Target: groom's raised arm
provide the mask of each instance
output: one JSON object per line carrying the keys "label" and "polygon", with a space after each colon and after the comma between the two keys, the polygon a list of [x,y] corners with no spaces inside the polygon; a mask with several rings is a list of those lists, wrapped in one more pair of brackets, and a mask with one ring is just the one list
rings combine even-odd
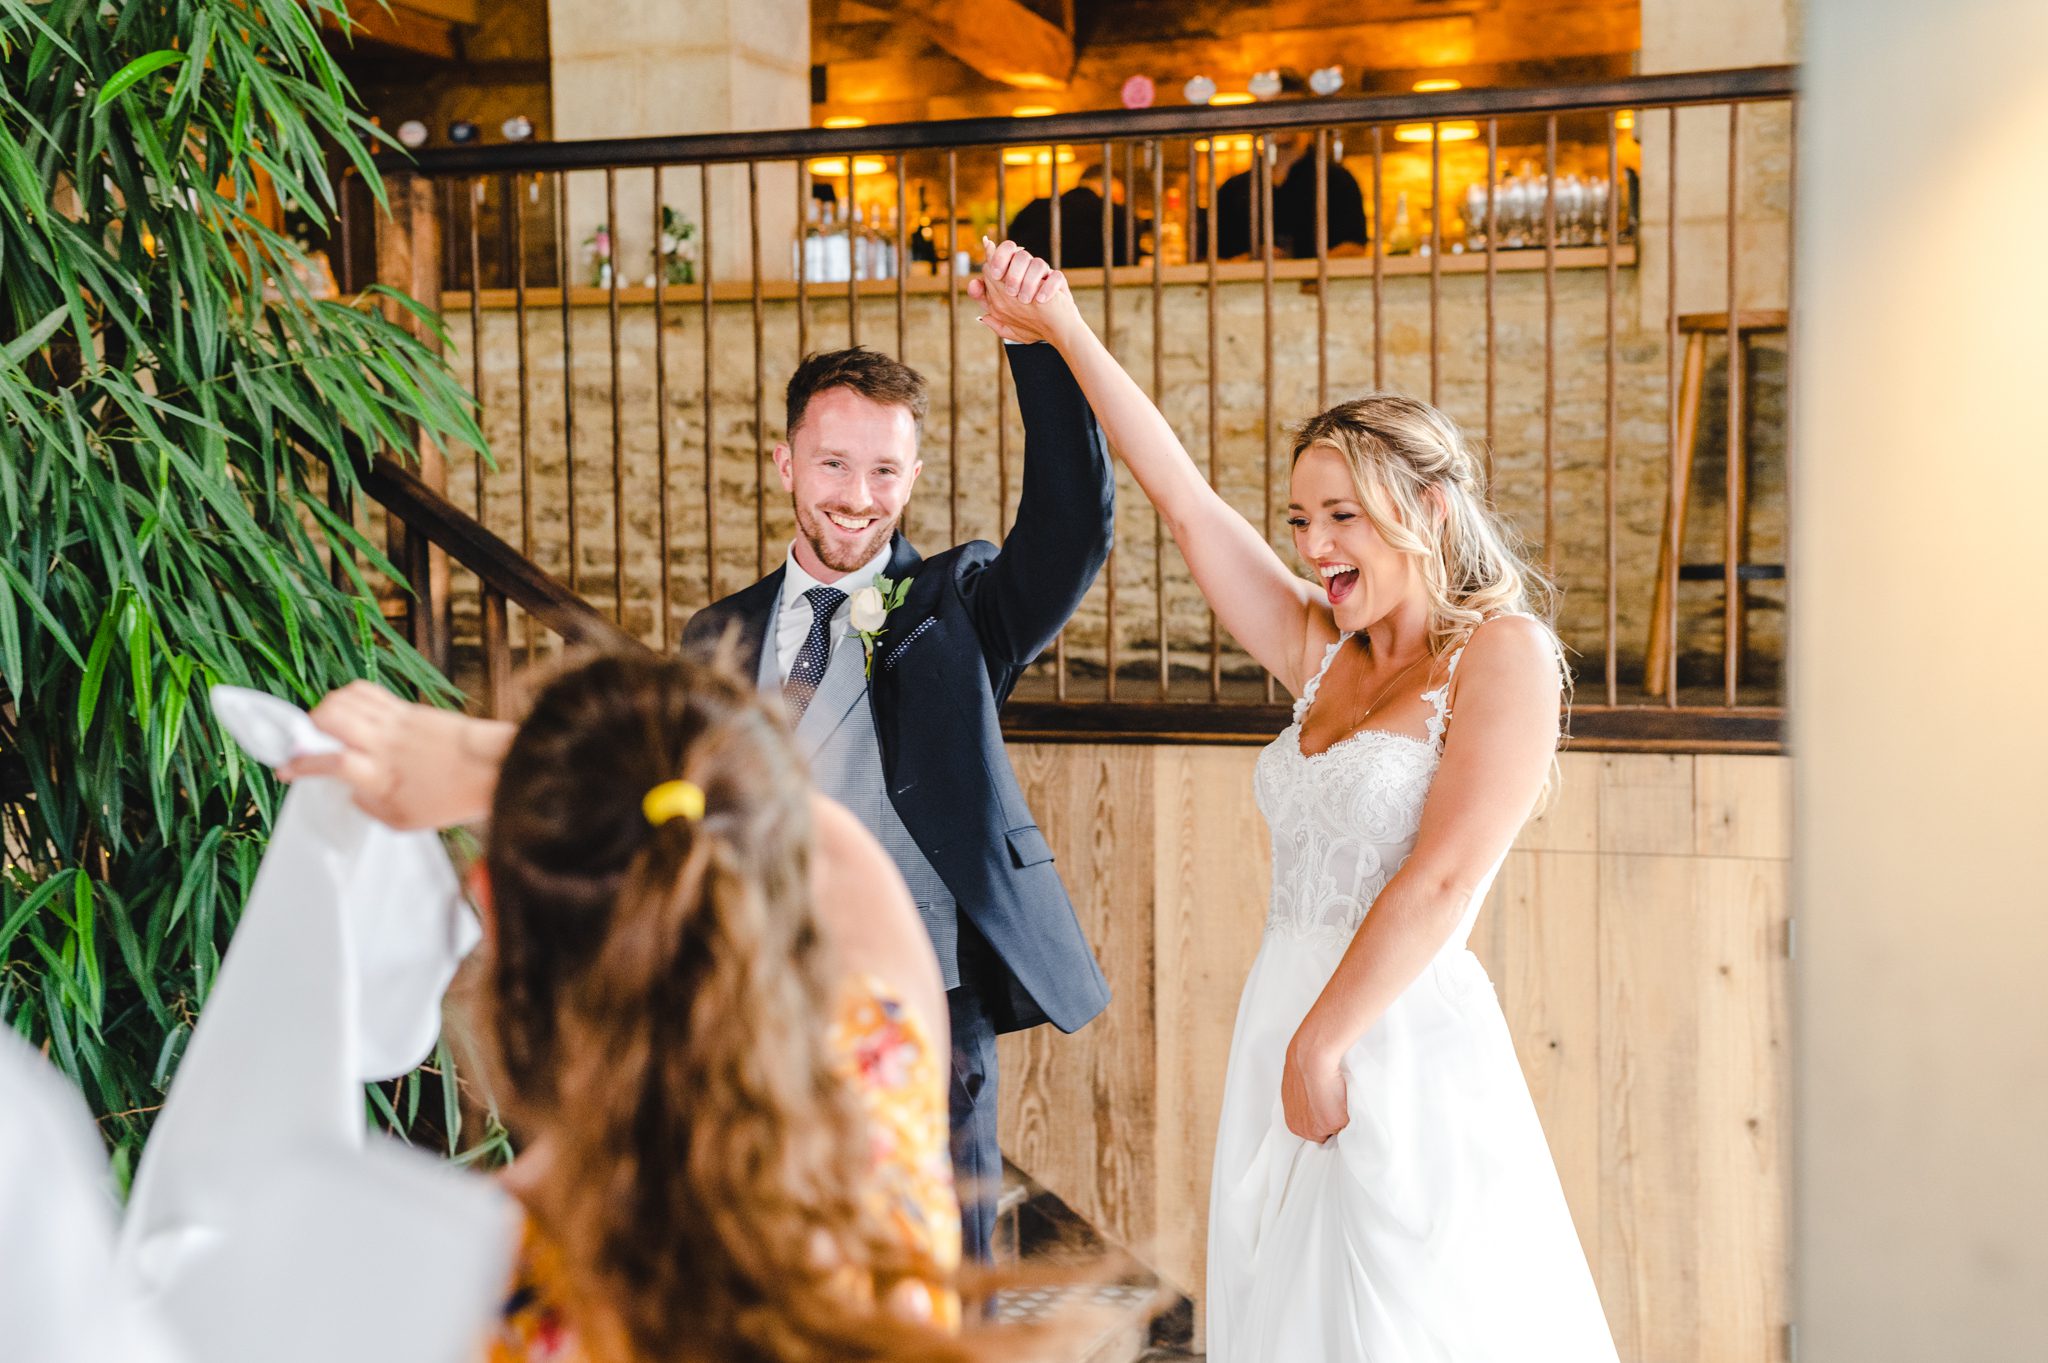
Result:
{"label": "groom's raised arm", "polygon": [[1047,648],[1073,615],[1107,558],[1112,540],[1115,483],[1112,463],[1103,434],[1076,380],[1054,346],[1041,344],[1003,346],[1014,377],[1026,436],[1017,516],[996,557],[964,587],[978,634],[990,660],[1016,668],[1029,663]]}

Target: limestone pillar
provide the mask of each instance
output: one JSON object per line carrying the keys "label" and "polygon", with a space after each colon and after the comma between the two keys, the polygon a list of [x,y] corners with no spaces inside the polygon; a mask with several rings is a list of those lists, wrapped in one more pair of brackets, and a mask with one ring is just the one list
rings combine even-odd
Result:
{"label": "limestone pillar", "polygon": [[[562,140],[793,128],[809,125],[809,7],[805,0],[551,0],[550,17],[553,135]],[[713,167],[711,237],[714,278],[743,279],[751,266],[745,166]],[[640,284],[653,270],[653,174],[640,168],[616,176],[618,239],[613,248],[623,283]],[[795,170],[786,164],[762,167],[760,185],[763,271],[770,278],[788,278],[797,223]],[[603,174],[592,171],[571,176],[569,242],[578,280],[589,278],[582,243],[605,220],[606,194]],[[663,173],[662,199],[703,227],[698,171],[671,167]]]}
{"label": "limestone pillar", "polygon": [[[1798,4],[1793,0],[1642,0],[1639,73],[1647,75],[1780,65],[1798,61]],[[1738,119],[1738,304],[1744,308],[1785,308],[1789,277],[1788,201],[1784,192],[1792,126],[1784,104],[1744,107]],[[1721,311],[1727,304],[1728,161],[1729,121],[1725,107],[1681,110],[1678,119],[1678,308],[1681,313]],[[1669,114],[1660,110],[1640,117],[1634,134],[1642,144],[1642,325],[1661,330],[1667,304],[1666,245],[1670,214]]]}
{"label": "limestone pillar", "polygon": [[2048,18],[2041,0],[1809,0],[1810,49],[1801,119],[1798,305],[1791,702],[1796,760],[1796,1260],[1798,1356],[1807,1363],[2047,1359],[2048,1207],[2048,1039],[2042,983],[2048,976],[2048,706],[2042,702],[2048,657],[2037,588],[2047,574],[2048,443],[2041,424],[2042,314],[2048,299],[2048,255],[2025,244],[2026,226],[2048,217],[2048,181],[2038,170],[2048,135],[2048,85],[2039,76]]}

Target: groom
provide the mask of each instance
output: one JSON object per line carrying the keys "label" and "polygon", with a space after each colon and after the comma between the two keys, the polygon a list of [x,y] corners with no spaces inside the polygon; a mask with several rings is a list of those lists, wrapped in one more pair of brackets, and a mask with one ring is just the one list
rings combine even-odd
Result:
{"label": "groom", "polygon": [[889,851],[910,887],[939,959],[949,1002],[952,1042],[951,1125],[967,1255],[987,1259],[1002,1171],[996,1133],[996,1035],[1048,1022],[1071,1033],[1105,1008],[1110,994],[1005,752],[998,712],[1022,673],[1064,627],[1107,557],[1112,533],[1113,475],[1105,442],[1077,383],[1051,345],[1005,345],[1027,437],[1017,518],[1001,549],[978,540],[922,560],[898,527],[921,466],[917,446],[929,400],[924,377],[894,359],[858,347],[806,357],[788,384],[786,438],[772,456],[794,508],[798,533],[780,570],[697,613],[684,630],[684,647],[705,650],[736,634],[740,664],[781,695],[818,787],[850,808]]}

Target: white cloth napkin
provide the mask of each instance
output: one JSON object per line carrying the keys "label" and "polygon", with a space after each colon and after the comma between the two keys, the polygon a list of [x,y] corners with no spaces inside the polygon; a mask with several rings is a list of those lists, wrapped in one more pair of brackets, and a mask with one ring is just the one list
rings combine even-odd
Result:
{"label": "white cloth napkin", "polygon": [[0,1358],[53,1363],[188,1363],[173,1345],[170,1333],[115,1271],[113,1251],[117,1213],[103,1151],[80,1093],[49,1063],[9,1029],[0,1026],[0,1242],[6,1245],[0,1277]]}
{"label": "white cloth napkin", "polygon": [[[473,1354],[506,1281],[519,1218],[493,1184],[386,1140],[367,1141],[363,1082],[402,1075],[429,1054],[440,1031],[440,996],[479,932],[436,834],[395,832],[362,814],[339,782],[316,778],[296,783],[285,801],[236,934],[140,1163],[117,1247],[117,1264],[193,1359],[213,1363],[357,1363],[449,1363]],[[296,706],[259,693],[217,686],[211,696],[219,721],[254,757],[271,765],[333,745]]]}

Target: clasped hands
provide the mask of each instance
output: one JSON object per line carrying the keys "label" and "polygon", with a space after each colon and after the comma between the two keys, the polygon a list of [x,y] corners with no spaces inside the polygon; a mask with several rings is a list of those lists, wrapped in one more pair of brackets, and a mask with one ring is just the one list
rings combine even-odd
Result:
{"label": "clasped hands", "polygon": [[979,320],[1006,341],[1025,343],[1044,341],[1057,342],[1064,327],[1079,317],[1064,274],[1009,240],[994,244],[984,237],[988,255],[981,275],[969,281],[968,294],[988,309]]}

